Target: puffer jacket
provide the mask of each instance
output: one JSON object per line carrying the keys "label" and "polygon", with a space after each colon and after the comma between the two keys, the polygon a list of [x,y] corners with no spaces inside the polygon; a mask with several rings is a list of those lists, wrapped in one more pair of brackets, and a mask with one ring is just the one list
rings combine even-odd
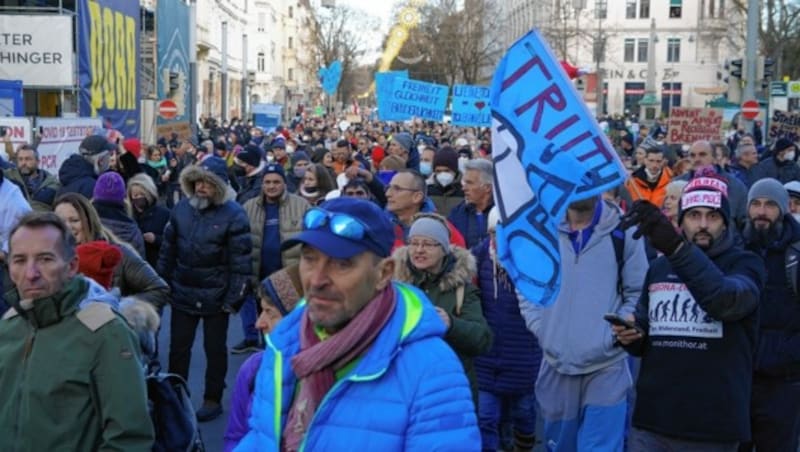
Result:
{"label": "puffer jacket", "polygon": [[[443,338],[452,347],[461,361],[470,383],[473,396],[477,401],[477,382],[473,362],[475,357],[486,352],[490,349],[492,341],[491,331],[482,313],[479,291],[471,282],[476,275],[475,259],[468,250],[458,247],[452,247],[450,256],[446,256],[442,271],[435,275],[415,270],[410,262],[409,247],[403,247],[396,250],[392,256],[395,261],[395,280],[412,284],[422,289],[434,305],[446,311],[450,315],[451,325]],[[460,313],[457,310],[457,292],[459,287],[465,288]]]}
{"label": "puffer jacket", "polygon": [[66,193],[79,193],[88,199],[92,199],[95,184],[97,179],[93,165],[82,156],[78,154],[73,154],[64,161],[59,170],[58,175],[61,186],[57,193],[56,198]]}
{"label": "puffer jacket", "polygon": [[[336,383],[323,400],[312,419],[300,450],[313,451],[321,450],[342,451],[346,450],[394,452],[407,451],[450,451],[467,452],[480,450],[480,436],[464,372],[454,353],[441,338],[446,329],[426,296],[416,288],[400,283],[393,283],[397,305],[388,322],[356,365]],[[304,302],[280,322],[266,340],[267,344],[256,378],[248,433],[234,449],[239,452],[279,450],[282,434],[298,382],[290,364],[300,348],[300,325],[307,308]],[[365,423],[365,413],[377,413]]]}
{"label": "puffer jacket", "polygon": [[[279,227],[280,241],[283,242],[303,230],[303,216],[312,206],[302,197],[284,191],[279,204]],[[245,203],[244,208],[250,224],[251,240],[253,245],[251,255],[254,278],[260,276],[261,264],[261,251],[266,211],[264,204],[265,200],[262,195]],[[296,246],[281,252],[282,267],[290,267],[299,263],[300,247]]]}
{"label": "puffer jacket", "polygon": [[35,211],[52,211],[53,203],[60,186],[58,179],[52,174],[44,170],[38,170],[38,174],[36,180],[35,185],[29,185],[17,168],[4,170],[5,176],[10,180],[14,181],[21,189],[23,194]]}
{"label": "puffer jacket", "polygon": [[[252,247],[249,222],[243,208],[235,202],[235,192],[218,177],[199,167],[193,166],[185,169],[180,176],[181,187],[187,197],[179,202],[171,213],[170,221],[165,229],[158,265],[158,272],[166,278],[172,289],[172,307],[193,315],[213,315],[228,310],[237,310],[246,294],[252,273],[251,253]],[[200,179],[215,185],[215,195],[207,208],[200,210],[191,204],[196,201],[194,186]]]}
{"label": "puffer jacket", "polygon": [[534,335],[527,329],[519,308],[518,300],[514,285],[505,271],[495,263],[490,252],[490,240],[486,239],[472,250],[478,264],[478,285],[481,297],[482,312],[493,334],[493,344],[489,351],[475,358],[475,367],[480,390],[503,395],[516,395],[533,393],[542,357],[542,352]]}
{"label": "puffer jacket", "polygon": [[100,218],[102,224],[112,232],[120,239],[132,246],[140,256],[144,257],[146,255],[143,237],[137,223],[126,212],[124,206],[100,201],[91,201]]}

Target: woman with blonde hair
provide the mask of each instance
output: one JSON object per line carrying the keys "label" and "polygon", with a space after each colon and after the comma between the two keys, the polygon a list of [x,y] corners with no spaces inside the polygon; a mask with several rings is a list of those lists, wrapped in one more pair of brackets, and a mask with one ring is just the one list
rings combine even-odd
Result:
{"label": "woman with blonde hair", "polygon": [[678,223],[679,202],[682,191],[689,181],[681,180],[672,180],[665,188],[666,192],[662,207],[663,212],[677,230],[679,228]]}
{"label": "woman with blonde hair", "polygon": [[88,199],[77,193],[66,193],[56,199],[54,203],[54,212],[66,223],[77,243],[81,244],[99,240],[118,246],[123,256],[121,264],[117,266],[113,273],[112,286],[118,288],[122,296],[135,296],[150,303],[159,309],[168,302],[169,286],[141,256],[130,245],[119,238],[102,224],[96,211]]}

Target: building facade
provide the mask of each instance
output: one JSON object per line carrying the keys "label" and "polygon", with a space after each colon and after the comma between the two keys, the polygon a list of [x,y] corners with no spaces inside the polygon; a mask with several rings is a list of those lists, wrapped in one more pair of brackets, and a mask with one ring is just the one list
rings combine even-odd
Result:
{"label": "building facade", "polygon": [[[509,29],[506,38],[509,45],[533,27],[539,27],[547,38],[558,57],[575,66],[591,68],[592,72],[581,81],[585,99],[591,108],[596,108],[598,79],[605,85],[603,100],[605,112],[613,114],[638,114],[640,101],[644,95],[649,74],[648,65],[650,57],[655,59],[655,93],[660,102],[659,114],[667,115],[671,106],[700,107],[728,90],[724,78],[725,59],[741,57],[745,51],[744,35],[745,19],[729,0],[564,0],[514,0],[507,3]],[[649,40],[655,40],[654,55],[649,55]],[[656,25],[654,34],[649,26],[654,19]]]}

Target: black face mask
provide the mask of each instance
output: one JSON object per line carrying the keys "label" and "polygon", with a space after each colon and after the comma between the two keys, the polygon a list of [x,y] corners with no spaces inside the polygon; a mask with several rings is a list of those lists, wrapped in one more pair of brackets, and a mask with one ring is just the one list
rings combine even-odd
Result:
{"label": "black face mask", "polygon": [[149,203],[147,199],[148,198],[142,197],[140,198],[135,198],[131,200],[131,202],[134,207],[137,211],[141,212],[145,210],[149,207]]}

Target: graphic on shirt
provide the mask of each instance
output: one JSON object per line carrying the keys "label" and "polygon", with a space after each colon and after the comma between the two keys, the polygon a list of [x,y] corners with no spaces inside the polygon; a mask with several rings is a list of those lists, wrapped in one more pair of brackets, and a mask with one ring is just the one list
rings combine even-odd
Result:
{"label": "graphic on shirt", "polygon": [[650,301],[649,306],[649,335],[654,336],[673,336],[711,338],[721,338],[723,334],[723,327],[722,322],[713,319],[698,305],[684,283],[656,283],[649,286]]}

